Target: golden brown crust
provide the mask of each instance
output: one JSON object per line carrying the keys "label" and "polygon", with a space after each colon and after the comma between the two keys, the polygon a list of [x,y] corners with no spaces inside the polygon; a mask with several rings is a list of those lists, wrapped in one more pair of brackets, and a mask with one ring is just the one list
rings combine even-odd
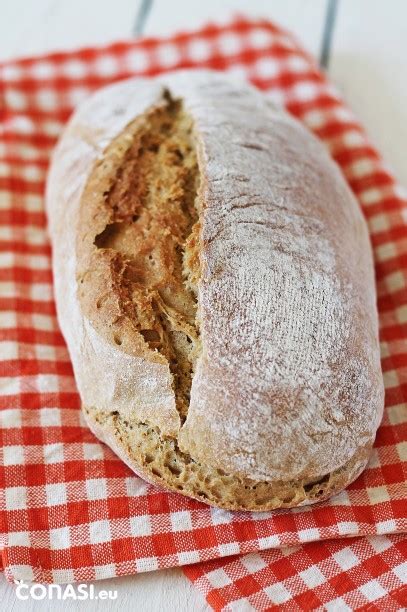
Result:
{"label": "golden brown crust", "polygon": [[365,223],[341,175],[317,141],[281,111],[274,110],[263,96],[214,73],[169,75],[149,82],[131,81],[103,90],[73,118],[57,150],[50,176],[47,201],[53,242],[55,283],[59,319],[71,353],[76,379],[90,427],[136,472],[171,489],[224,508],[262,510],[299,505],[327,498],[351,482],[365,466],[383,407],[383,388],[380,371],[372,262]]}
{"label": "golden brown crust", "polygon": [[103,413],[98,410],[83,407],[85,417],[92,431],[112,448],[131,469],[148,481],[214,506],[232,510],[257,511],[267,511],[279,508],[289,508],[322,501],[338,493],[363,470],[370,454],[371,446],[361,448],[347,463],[331,473],[315,477],[311,480],[303,479],[295,481],[257,481],[235,473],[230,474],[219,468],[212,468],[196,461],[187,453],[181,451],[175,439],[162,437],[158,429],[137,421],[124,419],[117,413]]}

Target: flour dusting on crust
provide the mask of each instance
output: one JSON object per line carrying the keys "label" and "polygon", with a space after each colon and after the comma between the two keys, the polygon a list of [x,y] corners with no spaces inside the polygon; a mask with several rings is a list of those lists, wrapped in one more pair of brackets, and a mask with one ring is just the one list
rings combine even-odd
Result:
{"label": "flour dusting on crust", "polygon": [[[132,79],[100,91],[76,112],[56,150],[48,184],[47,202],[54,253],[54,276],[59,320],[71,354],[75,375],[84,405],[103,414],[114,413],[121,419],[131,418],[178,442],[179,451],[202,465],[256,481],[278,482],[311,481],[349,465],[348,481],[355,477],[365,462],[383,411],[383,384],[380,367],[376,302],[372,257],[365,221],[339,170],[319,142],[285,112],[272,106],[263,94],[222,74],[205,71],[173,73],[152,80]],[[172,392],[170,368],[152,355],[144,357],[131,341],[130,330],[120,348],[96,331],[84,316],[78,300],[76,240],[82,196],[95,164],[104,162],[106,147],[119,136],[126,141],[126,125],[161,103],[167,92],[181,101],[194,122],[200,173],[201,231],[201,271],[197,296],[202,349],[192,381],[190,404],[185,422],[181,423]],[[304,502],[304,491],[301,495],[283,503],[297,505]],[[109,429],[109,444],[118,451],[113,429]],[[342,474],[339,481],[344,487],[347,478]]]}

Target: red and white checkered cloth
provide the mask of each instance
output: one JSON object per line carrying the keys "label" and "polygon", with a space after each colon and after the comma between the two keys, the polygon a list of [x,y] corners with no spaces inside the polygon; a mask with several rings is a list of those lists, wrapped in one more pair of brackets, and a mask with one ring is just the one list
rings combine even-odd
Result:
{"label": "red and white checkered cloth", "polygon": [[[266,609],[277,605],[290,610],[324,607],[328,610],[364,607],[371,609],[394,610],[403,606],[402,586],[405,581],[406,515],[405,461],[407,454],[407,199],[347,107],[310,58],[287,33],[268,22],[237,19],[225,27],[212,25],[196,32],[180,34],[166,39],[147,39],[5,63],[0,66],[0,366],[1,504],[2,562],[7,578],[51,582],[85,581],[185,564],[185,572],[203,592],[214,609]],[[381,329],[382,364],[386,383],[386,411],[367,471],[344,492],[327,502],[315,506],[264,513],[229,513],[165,491],[141,481],[106,447],[91,434],[82,417],[68,354],[56,321],[43,195],[50,152],[74,106],[92,91],[115,80],[134,75],[150,75],[181,67],[209,67],[240,73],[285,106],[322,139],[342,169],[360,203],[368,221],[375,254]]]}

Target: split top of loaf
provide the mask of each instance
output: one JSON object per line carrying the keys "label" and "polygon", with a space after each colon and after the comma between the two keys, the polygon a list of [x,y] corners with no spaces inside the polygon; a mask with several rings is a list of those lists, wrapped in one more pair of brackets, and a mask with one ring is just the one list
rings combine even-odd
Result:
{"label": "split top of loaf", "polygon": [[76,112],[56,150],[48,184],[47,205],[53,244],[55,287],[59,320],[71,354],[75,375],[89,425],[135,470],[151,480],[213,504],[230,508],[263,509],[308,502],[334,493],[356,477],[366,463],[383,410],[383,385],[380,367],[373,264],[366,225],[357,204],[339,170],[318,141],[286,113],[273,105],[265,95],[224,75],[207,71],[174,73],[150,80],[132,79],[101,90]]}

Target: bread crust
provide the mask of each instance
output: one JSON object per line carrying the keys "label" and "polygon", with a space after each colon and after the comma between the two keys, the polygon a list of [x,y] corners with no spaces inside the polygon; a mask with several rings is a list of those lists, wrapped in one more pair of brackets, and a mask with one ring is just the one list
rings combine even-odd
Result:
{"label": "bread crust", "polygon": [[[336,493],[354,479],[365,466],[383,411],[383,384],[380,366],[374,273],[367,229],[357,204],[338,169],[319,142],[292,118],[272,105],[265,96],[222,75],[209,72],[183,72],[148,80],[132,79],[101,90],[75,113],[55,152],[48,182],[47,205],[52,242],[56,300],[60,324],[68,345],[86,418],[92,430],[138,473],[149,480],[211,504],[231,509],[262,510],[312,503]],[[197,298],[201,349],[194,367],[187,414],[180,413],[174,390],[174,373],[165,355],[152,348],[134,324],[130,300],[126,298],[122,261],[113,250],[97,248],[97,239],[114,220],[102,197],[112,186],[126,150],[148,122],[149,113],[168,104],[168,91],[173,100],[180,100],[193,121],[200,180],[196,203],[199,210]]]}

